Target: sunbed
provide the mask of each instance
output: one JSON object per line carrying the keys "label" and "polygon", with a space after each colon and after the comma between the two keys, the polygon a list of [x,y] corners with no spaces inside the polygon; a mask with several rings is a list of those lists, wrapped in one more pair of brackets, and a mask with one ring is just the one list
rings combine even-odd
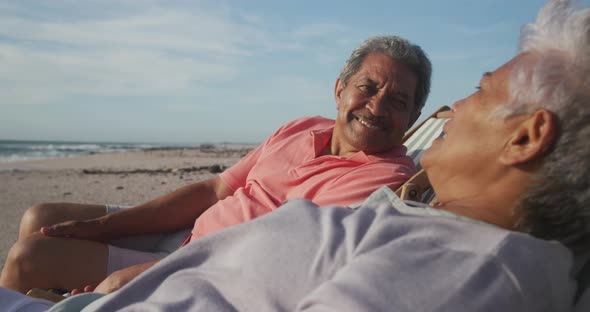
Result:
{"label": "sunbed", "polygon": [[424,152],[432,143],[435,139],[442,135],[443,129],[443,125],[450,116],[450,107],[444,106],[436,111],[420,124],[411,130],[407,132],[403,139],[403,143],[407,148],[407,154],[414,160],[418,173],[411,178],[395,192],[401,199],[429,203],[434,199],[435,195],[427,178],[426,172],[422,168],[419,162]]}

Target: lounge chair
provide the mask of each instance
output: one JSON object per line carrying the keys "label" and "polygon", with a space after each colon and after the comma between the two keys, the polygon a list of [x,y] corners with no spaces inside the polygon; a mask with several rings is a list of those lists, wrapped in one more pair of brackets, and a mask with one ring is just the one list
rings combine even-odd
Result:
{"label": "lounge chair", "polygon": [[434,140],[440,136],[442,132],[442,127],[446,121],[450,116],[450,108],[447,106],[442,106],[422,122],[407,132],[403,137],[402,142],[407,148],[407,155],[412,158],[417,169],[420,170],[421,166],[419,162],[426,149],[428,149]]}
{"label": "lounge chair", "polygon": [[401,199],[429,203],[434,200],[435,195],[427,178],[426,172],[422,168],[419,162],[425,150],[429,148],[433,141],[441,135],[443,131],[442,127],[450,116],[450,108],[447,106],[443,106],[414,128],[406,133],[403,139],[403,143],[407,148],[407,154],[414,160],[418,173],[411,178],[395,192]]}

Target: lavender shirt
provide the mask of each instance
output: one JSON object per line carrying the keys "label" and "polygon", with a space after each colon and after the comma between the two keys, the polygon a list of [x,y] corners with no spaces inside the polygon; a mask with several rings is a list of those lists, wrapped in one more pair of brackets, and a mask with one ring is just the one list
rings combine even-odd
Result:
{"label": "lavender shirt", "polygon": [[[410,208],[387,189],[381,189],[356,210],[340,207],[318,207],[309,201],[291,200],[274,212],[253,221],[234,226],[191,243],[170,255],[120,290],[90,303],[83,311],[112,311],[121,309],[125,311],[304,311],[509,311],[570,311],[575,284],[569,277],[572,261],[570,252],[559,243],[539,240],[527,235],[504,230],[487,224],[450,215],[412,214]],[[58,308],[75,297],[53,307]]]}

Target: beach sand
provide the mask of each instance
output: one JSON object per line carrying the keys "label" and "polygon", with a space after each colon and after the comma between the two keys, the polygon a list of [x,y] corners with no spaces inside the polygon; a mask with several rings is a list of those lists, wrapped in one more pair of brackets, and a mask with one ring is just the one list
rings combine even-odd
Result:
{"label": "beach sand", "polygon": [[226,168],[234,164],[251,150],[253,146],[244,145],[230,148],[200,149],[156,149],[143,151],[108,154],[98,154],[85,156],[22,162],[0,163],[0,252],[0,266],[3,266],[8,251],[17,238],[18,226],[23,212],[32,205],[43,202],[66,202],[129,205],[139,204],[172,191],[188,184],[214,177],[218,168]]}

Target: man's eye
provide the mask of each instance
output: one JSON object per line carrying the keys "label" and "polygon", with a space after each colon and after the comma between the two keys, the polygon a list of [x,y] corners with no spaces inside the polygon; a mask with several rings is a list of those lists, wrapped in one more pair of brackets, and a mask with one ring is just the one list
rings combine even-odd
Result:
{"label": "man's eye", "polygon": [[479,91],[480,89],[481,91],[481,85],[480,87],[479,85],[474,88]]}
{"label": "man's eye", "polygon": [[407,101],[401,98],[395,98],[393,101],[393,105],[398,109],[403,109],[407,108]]}
{"label": "man's eye", "polygon": [[366,85],[360,85],[359,84],[358,89],[361,91],[365,93],[372,93],[374,92],[374,88],[372,86]]}

